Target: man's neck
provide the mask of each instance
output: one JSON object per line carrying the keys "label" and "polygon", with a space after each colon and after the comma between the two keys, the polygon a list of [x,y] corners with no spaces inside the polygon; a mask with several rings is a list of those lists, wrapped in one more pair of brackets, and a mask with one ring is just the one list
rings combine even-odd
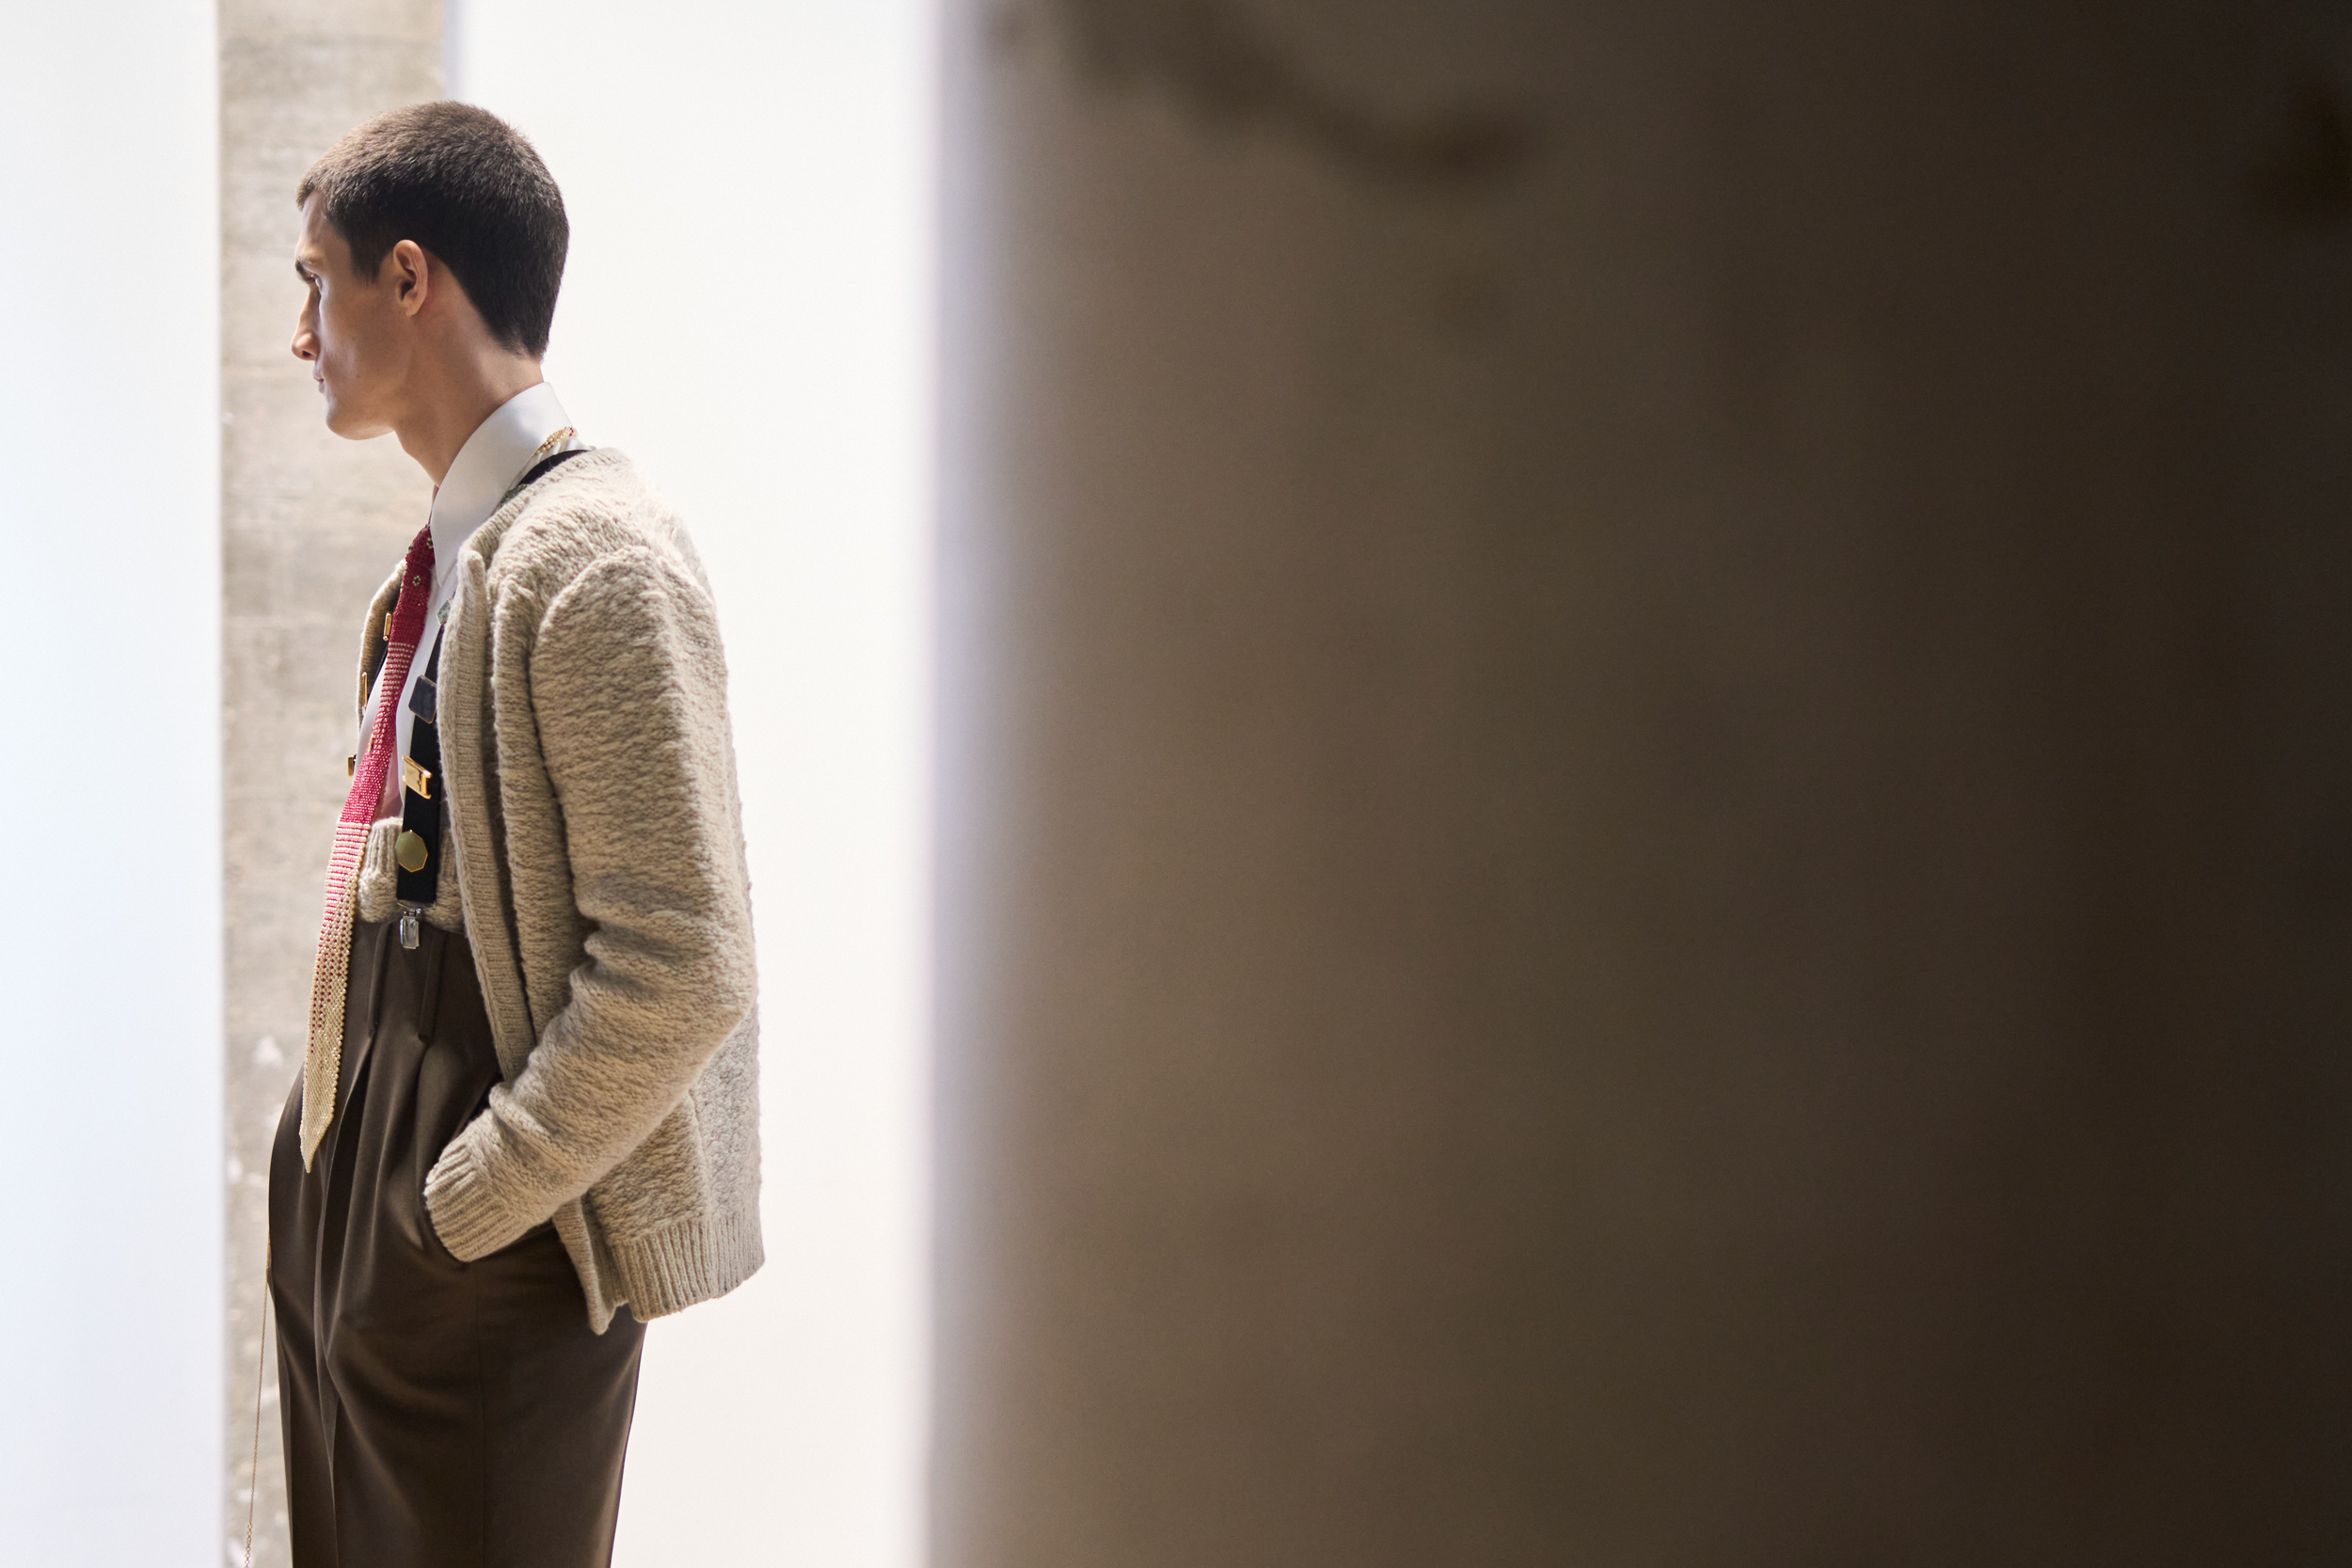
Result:
{"label": "man's neck", "polygon": [[484,420],[518,393],[544,381],[539,361],[502,354],[450,367],[444,374],[427,377],[412,388],[409,412],[394,427],[403,449],[425,470],[437,490],[459,451]]}

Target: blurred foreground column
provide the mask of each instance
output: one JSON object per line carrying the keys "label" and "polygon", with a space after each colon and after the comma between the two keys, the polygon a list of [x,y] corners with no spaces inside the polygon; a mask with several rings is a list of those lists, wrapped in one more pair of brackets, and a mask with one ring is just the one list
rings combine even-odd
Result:
{"label": "blurred foreground column", "polygon": [[948,23],[946,386],[942,560],[937,1568],[2323,1561],[2352,1546],[2352,30],[2341,8],[2230,0],[2080,8],[1390,0],[962,0]]}

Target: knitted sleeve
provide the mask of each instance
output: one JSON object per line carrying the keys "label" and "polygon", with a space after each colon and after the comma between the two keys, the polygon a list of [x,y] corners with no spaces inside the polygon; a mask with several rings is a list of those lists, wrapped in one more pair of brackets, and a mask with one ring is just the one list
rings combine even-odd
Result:
{"label": "knitted sleeve", "polygon": [[583,946],[564,1003],[547,1021],[522,1071],[492,1091],[487,1111],[453,1139],[426,1179],[426,1206],[443,1243],[459,1259],[478,1258],[507,1244],[582,1192],[632,1151],[686,1095],[705,1063],[748,1016],[756,999],[751,921],[719,629],[707,588],[675,557],[634,544],[597,560],[547,604],[530,657],[530,697],[545,769],[561,808],[564,849]]}

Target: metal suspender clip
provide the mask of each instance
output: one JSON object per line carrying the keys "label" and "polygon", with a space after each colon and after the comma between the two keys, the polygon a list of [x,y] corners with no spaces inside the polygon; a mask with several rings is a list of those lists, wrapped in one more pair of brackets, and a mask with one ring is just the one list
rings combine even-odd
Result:
{"label": "metal suspender clip", "polygon": [[443,634],[437,633],[428,662],[410,703],[412,717],[410,752],[403,760],[404,793],[402,829],[394,844],[398,869],[396,895],[401,907],[397,936],[404,949],[415,949],[421,941],[421,915],[437,897],[444,790],[434,793],[431,781],[441,766],[437,719],[437,683]]}

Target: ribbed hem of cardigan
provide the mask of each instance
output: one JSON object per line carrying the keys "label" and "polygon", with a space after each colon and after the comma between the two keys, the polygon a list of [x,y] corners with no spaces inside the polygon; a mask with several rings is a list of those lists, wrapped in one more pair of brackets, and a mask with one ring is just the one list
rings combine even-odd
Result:
{"label": "ribbed hem of cardigan", "polygon": [[620,1288],[618,1293],[640,1321],[672,1313],[727,1293],[745,1280],[764,1263],[764,1249],[756,1215],[731,1214],[691,1219],[628,1243],[607,1236]]}
{"label": "ribbed hem of cardigan", "polygon": [[475,1260],[519,1238],[535,1221],[526,1218],[518,1223],[510,1210],[496,1199],[470,1141],[462,1135],[452,1141],[426,1176],[423,1196],[428,1219],[443,1246],[460,1261]]}

